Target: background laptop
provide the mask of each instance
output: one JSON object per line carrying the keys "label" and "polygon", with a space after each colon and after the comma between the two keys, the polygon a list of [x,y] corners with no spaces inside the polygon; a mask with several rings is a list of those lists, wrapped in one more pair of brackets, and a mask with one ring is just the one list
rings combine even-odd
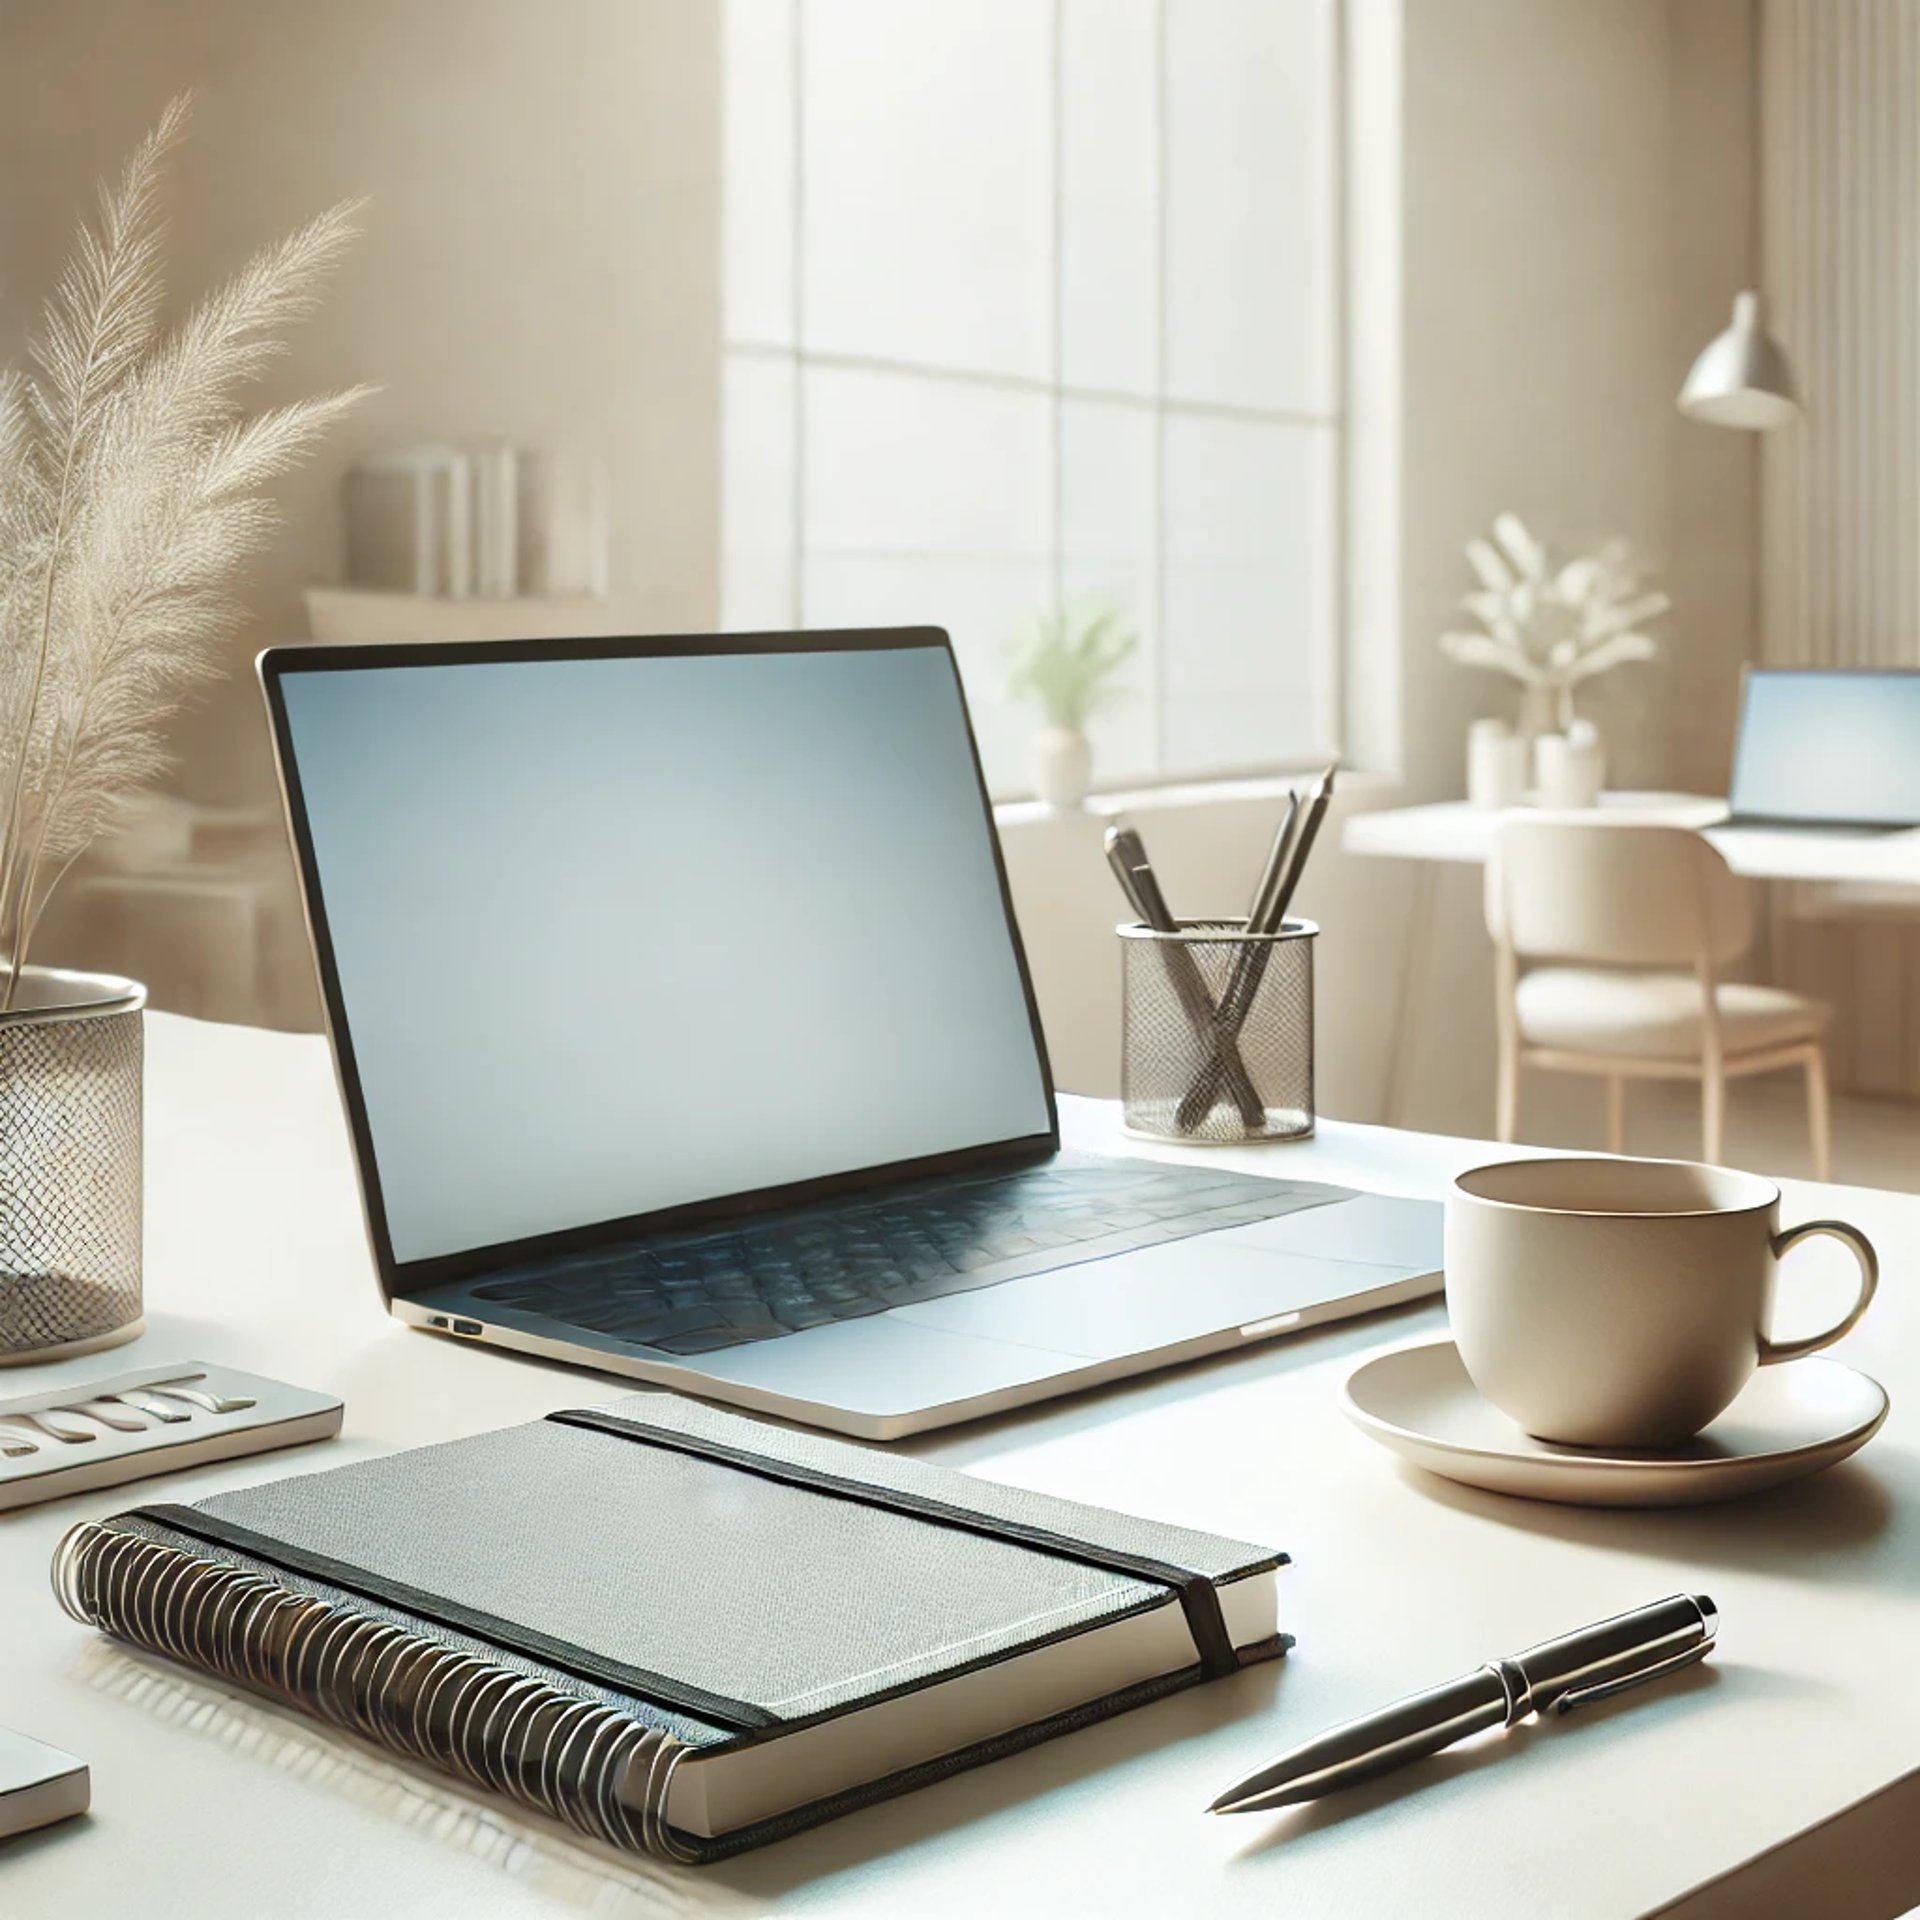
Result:
{"label": "background laptop", "polygon": [[1892,829],[1920,825],[1920,670],[1840,669],[1749,669],[1745,677],[1729,798],[1730,823]]}
{"label": "background laptop", "polygon": [[603,642],[273,649],[260,662],[373,1246],[391,1311],[412,1325],[588,1364],[873,1438],[897,1436],[1431,1291],[1439,1282],[1439,1208],[1218,1168],[1061,1155],[1045,1051],[955,664],[944,633],[915,630]]}

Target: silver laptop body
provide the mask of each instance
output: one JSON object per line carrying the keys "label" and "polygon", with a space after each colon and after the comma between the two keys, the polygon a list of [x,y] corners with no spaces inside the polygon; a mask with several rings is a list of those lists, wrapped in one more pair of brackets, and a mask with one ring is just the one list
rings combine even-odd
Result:
{"label": "silver laptop body", "polygon": [[945,634],[917,630],[269,650],[259,663],[373,1251],[389,1310],[410,1325],[632,1376],[868,1438],[895,1438],[1416,1297],[1438,1286],[1439,1208],[1217,1167],[1062,1153],[1045,1048],[960,683]]}

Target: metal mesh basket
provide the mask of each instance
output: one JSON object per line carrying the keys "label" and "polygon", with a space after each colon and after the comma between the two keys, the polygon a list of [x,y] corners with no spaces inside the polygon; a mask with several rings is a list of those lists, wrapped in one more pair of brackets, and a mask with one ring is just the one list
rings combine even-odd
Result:
{"label": "metal mesh basket", "polygon": [[1120,925],[1123,960],[1123,1097],[1125,1124],[1135,1133],[1176,1141],[1214,1144],[1306,1137],[1315,1129],[1312,944],[1319,928],[1308,921],[1288,921],[1276,935],[1249,935],[1242,920],[1183,921],[1178,932],[1163,934],[1141,925]]}
{"label": "metal mesh basket", "polygon": [[142,1089],[144,989],[125,980],[29,967],[23,973],[14,1008],[0,1014],[0,1364],[97,1349],[134,1336],[141,1326]]}

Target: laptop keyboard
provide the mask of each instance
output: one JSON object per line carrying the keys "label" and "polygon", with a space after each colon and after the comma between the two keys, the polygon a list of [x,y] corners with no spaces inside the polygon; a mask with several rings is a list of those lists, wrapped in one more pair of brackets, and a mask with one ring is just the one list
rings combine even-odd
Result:
{"label": "laptop keyboard", "polygon": [[766,1215],[724,1230],[672,1236],[550,1260],[475,1284],[466,1291],[485,1308],[551,1321],[665,1353],[687,1357],[792,1333],[1345,1198],[1345,1190],[1192,1167],[1062,1156],[1039,1167],[975,1180],[945,1180]]}

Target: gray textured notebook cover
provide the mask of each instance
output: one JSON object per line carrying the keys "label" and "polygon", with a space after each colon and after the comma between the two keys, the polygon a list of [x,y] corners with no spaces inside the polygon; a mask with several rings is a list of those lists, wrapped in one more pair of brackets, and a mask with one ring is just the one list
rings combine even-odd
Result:
{"label": "gray textured notebook cover", "polygon": [[[893,1454],[788,1430],[665,1394],[644,1394],[522,1426],[262,1485],[186,1507],[148,1505],[68,1536],[57,1572],[69,1609],[111,1631],[265,1691],[616,1842],[691,1860],[718,1857],[1281,1650],[1282,1636],[1235,1648],[1222,1622],[1217,1589],[1271,1569],[1285,1557],[1259,1547],[995,1484]],[[1182,1607],[1196,1644],[1191,1668],[711,1841],[667,1828],[662,1810],[674,1766],[689,1753],[766,1740],[1141,1611]]]}

